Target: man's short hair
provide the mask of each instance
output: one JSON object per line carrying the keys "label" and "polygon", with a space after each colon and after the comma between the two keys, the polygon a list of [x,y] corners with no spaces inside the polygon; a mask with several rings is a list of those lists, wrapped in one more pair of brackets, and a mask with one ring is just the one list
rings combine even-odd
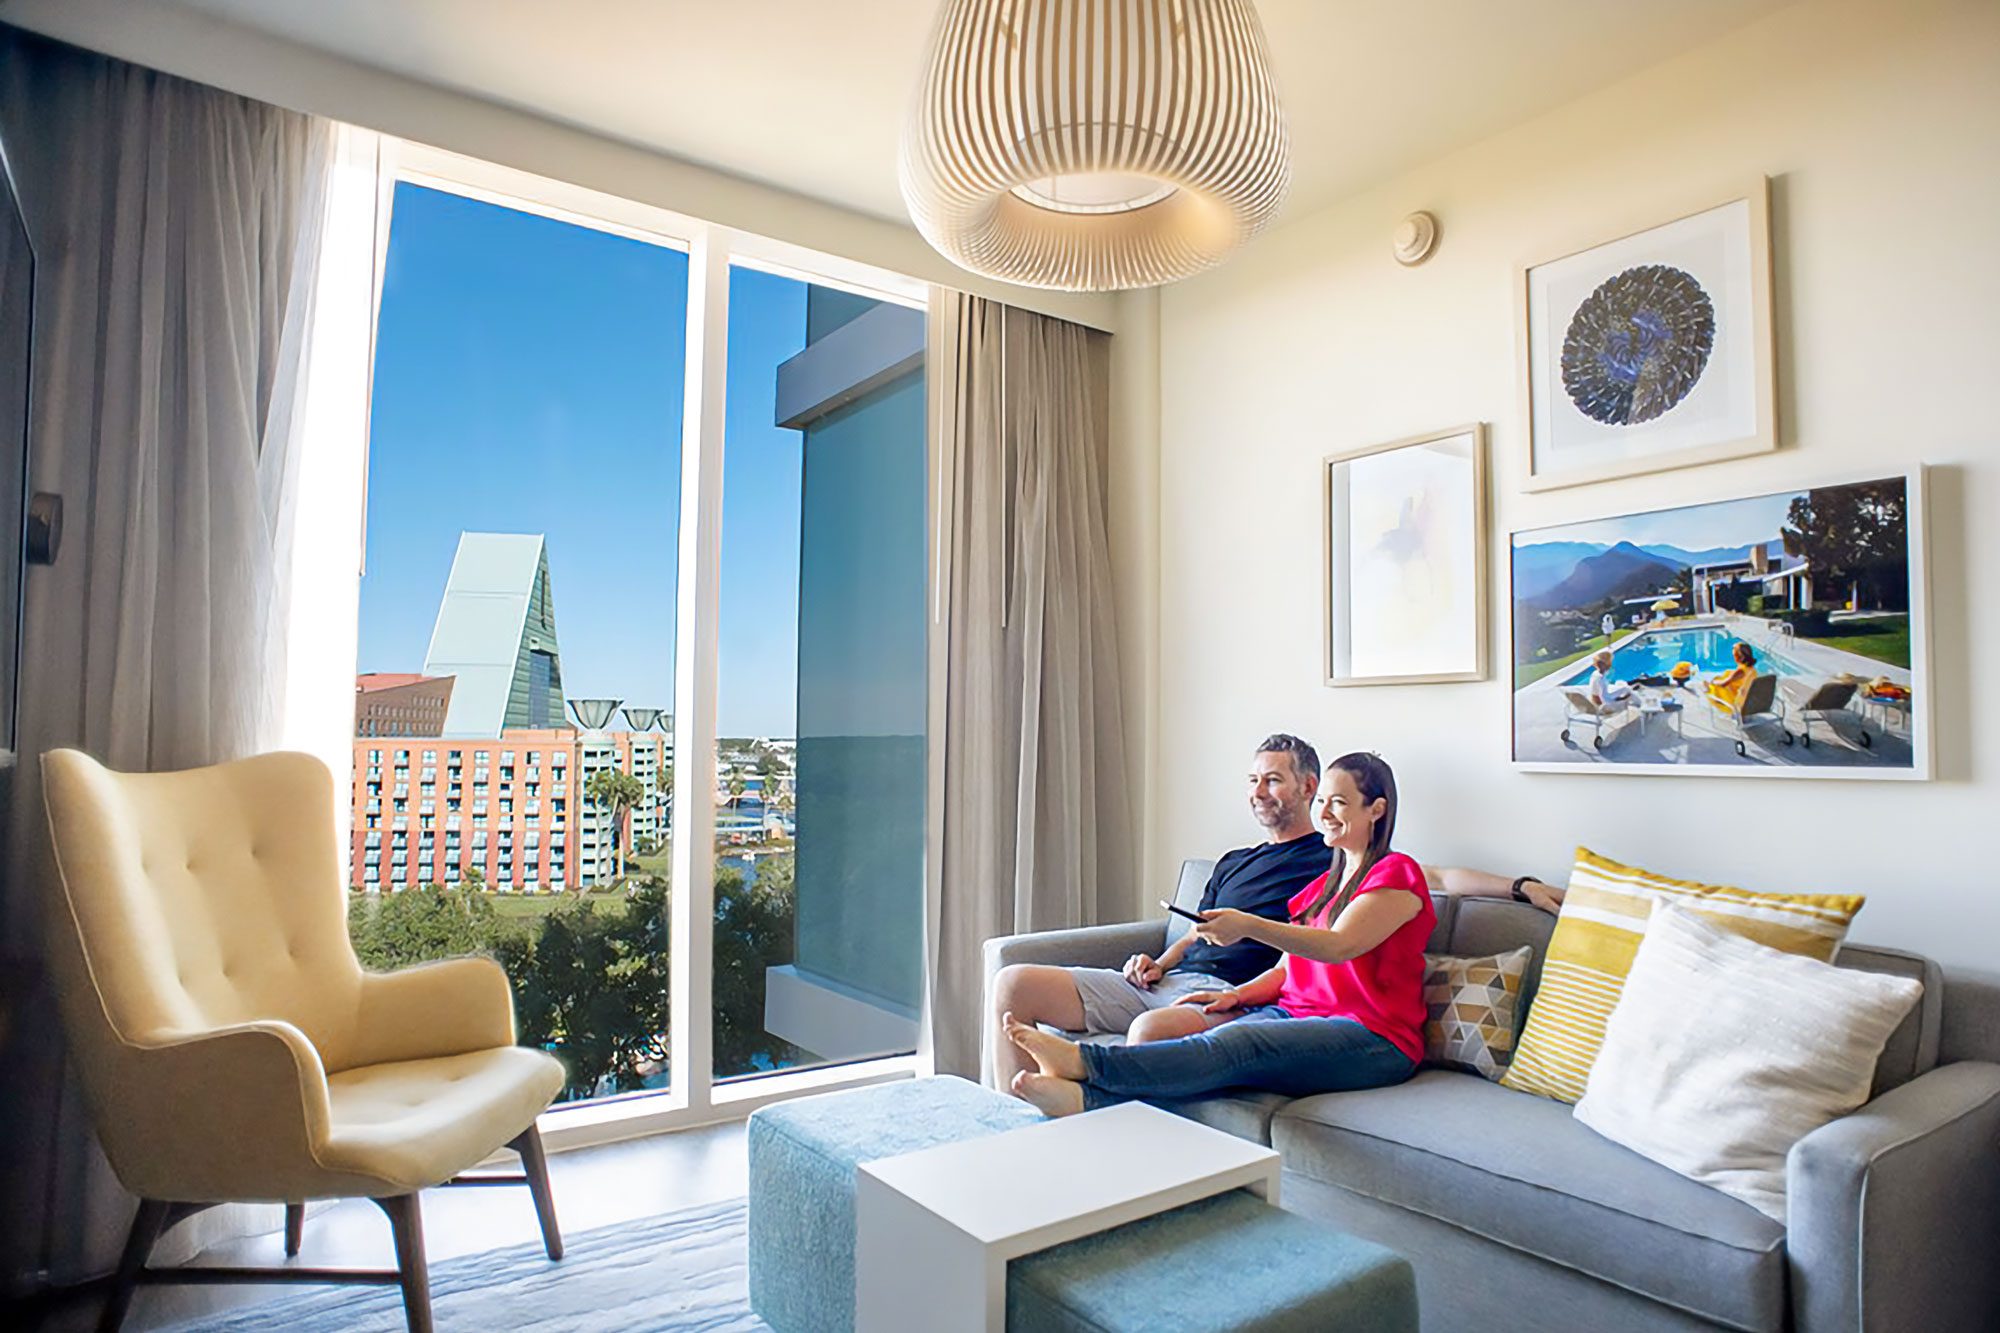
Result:
{"label": "man's short hair", "polygon": [[1296,776],[1303,782],[1308,779],[1317,782],[1321,774],[1321,764],[1315,748],[1302,738],[1286,733],[1277,733],[1266,738],[1257,748],[1257,753],[1283,753],[1290,756]]}

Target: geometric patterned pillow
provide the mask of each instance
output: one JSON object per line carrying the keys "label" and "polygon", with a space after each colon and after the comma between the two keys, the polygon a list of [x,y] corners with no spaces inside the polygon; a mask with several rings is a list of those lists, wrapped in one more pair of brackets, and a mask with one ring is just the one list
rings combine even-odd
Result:
{"label": "geometric patterned pillow", "polygon": [[1528,946],[1480,959],[1427,955],[1424,994],[1428,1015],[1425,1027],[1425,1063],[1466,1070],[1497,1082],[1505,1073],[1514,1053],[1518,1023],[1516,1017],[1523,980],[1534,953]]}

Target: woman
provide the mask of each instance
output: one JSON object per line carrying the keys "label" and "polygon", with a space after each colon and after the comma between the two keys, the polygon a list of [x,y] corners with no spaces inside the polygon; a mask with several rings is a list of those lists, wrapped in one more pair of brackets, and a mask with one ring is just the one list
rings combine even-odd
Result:
{"label": "woman", "polygon": [[1193,1035],[1120,1047],[1082,1046],[1006,1016],[1005,1032],[1039,1067],[1014,1076],[1013,1092],[1055,1117],[1138,1097],[1186,1098],[1226,1087],[1250,1087],[1294,1095],[1391,1085],[1411,1076],[1423,1055],[1423,949],[1436,922],[1423,871],[1413,859],[1391,850],[1397,802],[1393,772],[1378,756],[1356,752],[1334,760],[1327,768],[1317,816],[1333,855],[1331,868],[1289,901],[1290,922],[1277,922],[1229,909],[1205,912],[1195,933],[1218,946],[1254,939],[1285,952],[1283,962],[1238,988],[1194,993],[1181,1000],[1216,1025]]}
{"label": "woman", "polygon": [[1730,672],[1719,675],[1709,682],[1707,688],[1710,698],[1724,708],[1732,711],[1757,675],[1755,654],[1748,642],[1739,641],[1733,646],[1732,655],[1736,665]]}

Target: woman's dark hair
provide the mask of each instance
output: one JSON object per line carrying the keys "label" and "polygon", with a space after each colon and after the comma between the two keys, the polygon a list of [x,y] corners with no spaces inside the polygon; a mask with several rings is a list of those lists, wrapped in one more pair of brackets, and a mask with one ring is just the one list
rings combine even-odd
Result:
{"label": "woman's dark hair", "polygon": [[1733,648],[1732,653],[1736,661],[1742,665],[1747,666],[1755,666],[1756,658],[1754,651],[1749,643],[1739,640]]}
{"label": "woman's dark hair", "polygon": [[1306,910],[1292,916],[1292,924],[1312,924],[1325,912],[1329,920],[1337,917],[1353,898],[1352,887],[1361,884],[1369,872],[1391,849],[1398,804],[1397,789],[1392,769],[1380,756],[1370,752],[1353,752],[1335,759],[1327,765],[1328,779],[1335,769],[1350,775],[1365,805],[1371,805],[1378,799],[1385,801],[1384,810],[1371,829],[1369,844],[1352,876],[1345,871],[1345,850],[1336,850],[1323,890]]}

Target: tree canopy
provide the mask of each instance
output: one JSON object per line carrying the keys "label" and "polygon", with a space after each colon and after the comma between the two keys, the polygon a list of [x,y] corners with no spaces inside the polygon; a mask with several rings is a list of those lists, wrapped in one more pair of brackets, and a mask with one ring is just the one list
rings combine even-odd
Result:
{"label": "tree canopy", "polygon": [[[354,893],[349,902],[349,929],[357,954],[369,969],[388,970],[454,956],[486,954],[499,961],[511,980],[521,1044],[556,1052],[568,1069],[564,1100],[639,1088],[664,1071],[669,1058],[670,890],[666,878],[638,876],[621,902],[566,895],[539,919],[508,919],[470,876],[457,889],[433,884],[389,893]],[[763,861],[753,884],[732,867],[716,874],[713,1014],[715,1075],[723,1077],[785,1067],[807,1056],[764,1030],[764,994],[768,969],[793,961],[794,859],[786,855]]]}

